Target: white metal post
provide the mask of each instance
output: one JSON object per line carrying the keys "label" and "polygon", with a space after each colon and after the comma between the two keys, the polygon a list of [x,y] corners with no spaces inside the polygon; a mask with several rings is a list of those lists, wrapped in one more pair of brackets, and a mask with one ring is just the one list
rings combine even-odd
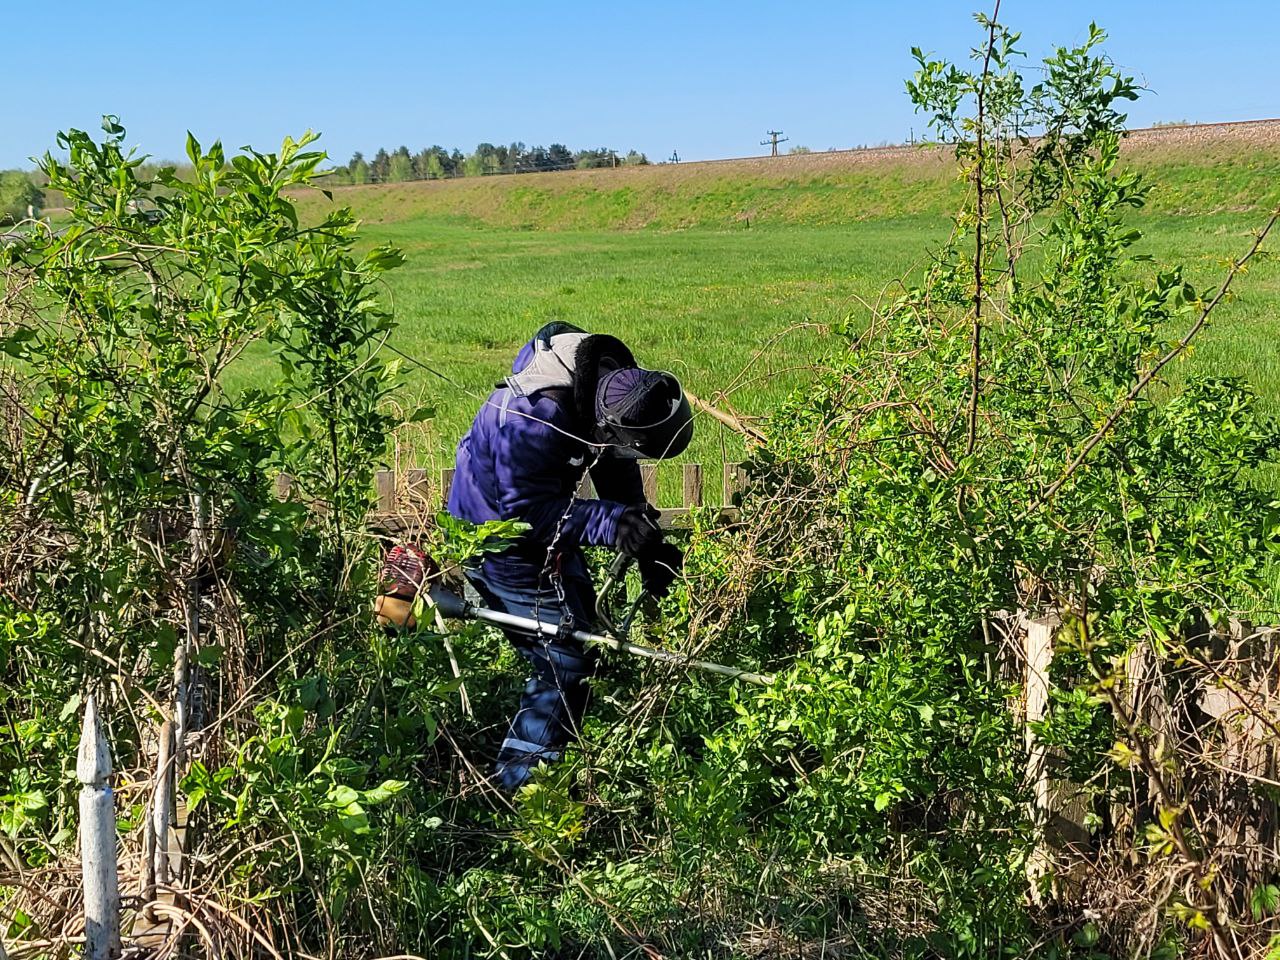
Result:
{"label": "white metal post", "polygon": [[84,891],[86,957],[90,960],[107,960],[120,954],[120,930],[116,824],[113,793],[110,782],[112,772],[109,746],[100,728],[96,699],[91,695],[87,698],[77,761],[77,776],[82,785],[80,797],[82,883]]}

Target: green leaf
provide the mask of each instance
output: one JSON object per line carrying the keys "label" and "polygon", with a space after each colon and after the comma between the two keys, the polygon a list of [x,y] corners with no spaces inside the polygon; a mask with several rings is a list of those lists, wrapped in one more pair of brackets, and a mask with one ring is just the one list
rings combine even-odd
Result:
{"label": "green leaf", "polygon": [[335,784],[330,789],[326,802],[335,807],[344,808],[359,801],[359,794],[355,789],[343,784]]}
{"label": "green leaf", "polygon": [[363,797],[364,802],[371,806],[383,803],[404,791],[409,785],[408,781],[392,780],[386,780],[378,786],[364,792]]}
{"label": "green leaf", "polygon": [[1079,946],[1086,947],[1094,947],[1100,938],[1100,931],[1097,925],[1091,921],[1084,924],[1072,937],[1072,942]]}
{"label": "green leaf", "polygon": [[195,658],[197,663],[203,667],[210,668],[217,665],[222,660],[223,649],[221,645],[217,644],[208,644],[199,648]]}
{"label": "green leaf", "polygon": [[8,794],[0,797],[0,828],[12,838],[16,838],[23,828],[35,819],[35,815],[48,808],[47,800],[43,791],[35,790]]}
{"label": "green leaf", "polygon": [[1254,888],[1250,896],[1250,910],[1255,920],[1260,921],[1266,917],[1275,914],[1280,908],[1280,886],[1273,884],[1265,884]]}
{"label": "green leaf", "polygon": [[59,713],[59,721],[65,721],[78,713],[81,703],[81,696],[79,691],[72,695]]}
{"label": "green leaf", "polygon": [[17,359],[23,359],[30,356],[29,344],[36,338],[38,332],[32,327],[19,327],[8,335],[0,339],[0,351]]}
{"label": "green leaf", "polygon": [[371,829],[367,815],[358,803],[352,803],[345,809],[339,819],[342,828],[348,832],[358,835],[367,834]]}
{"label": "green leaf", "polygon": [[162,623],[156,630],[155,640],[153,644],[151,654],[153,660],[158,667],[165,668],[172,665],[174,656],[178,641],[177,631],[171,623]]}
{"label": "green leaf", "polygon": [[405,263],[405,257],[399,249],[389,244],[385,244],[374,248],[365,257],[363,263],[366,268],[375,272],[382,272],[396,268]]}

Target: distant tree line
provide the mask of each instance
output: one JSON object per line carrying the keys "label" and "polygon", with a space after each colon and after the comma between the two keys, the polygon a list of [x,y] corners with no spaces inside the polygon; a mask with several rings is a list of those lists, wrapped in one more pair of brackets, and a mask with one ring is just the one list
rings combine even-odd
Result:
{"label": "distant tree line", "polygon": [[330,182],[346,184],[378,183],[491,175],[649,164],[648,158],[633,149],[624,154],[602,147],[572,151],[562,143],[529,147],[519,141],[500,146],[484,142],[468,155],[456,148],[451,151],[437,144],[412,154],[405,145],[389,152],[381,147],[370,160],[357,150],[347,164],[333,168]]}

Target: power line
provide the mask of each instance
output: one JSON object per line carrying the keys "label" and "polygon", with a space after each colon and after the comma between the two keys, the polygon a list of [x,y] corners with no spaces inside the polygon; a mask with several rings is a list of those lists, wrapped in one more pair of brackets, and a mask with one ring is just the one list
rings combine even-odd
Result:
{"label": "power line", "polygon": [[771,146],[771,156],[778,157],[778,143],[788,141],[789,138],[782,136],[783,131],[771,130],[766,132],[769,139],[760,141],[761,145],[767,145]]}

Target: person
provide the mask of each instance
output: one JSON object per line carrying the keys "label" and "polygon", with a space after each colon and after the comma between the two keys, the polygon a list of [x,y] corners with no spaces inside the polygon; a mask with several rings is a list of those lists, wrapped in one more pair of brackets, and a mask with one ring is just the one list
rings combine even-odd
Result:
{"label": "person", "polygon": [[[494,609],[564,625],[560,635],[549,639],[507,631],[507,638],[533,669],[497,757],[496,782],[511,793],[527,783],[538,763],[558,760],[564,746],[577,736],[598,655],[567,636],[571,629],[591,629],[594,616],[594,590],[583,547],[608,546],[635,557],[645,589],[663,597],[683,568],[682,551],[662,537],[658,511],[645,499],[637,461],[673,457],[686,450],[694,432],[690,407],[678,380],[670,373],[639,368],[630,349],[615,336],[588,333],[565,322],[544,326],[518,353],[509,376],[487,397],[457,448],[455,473],[446,508],[454,516],[473,523],[517,519],[528,528],[504,553],[487,554],[465,574],[485,603]],[[575,496],[585,475],[590,475],[598,500]]]}

